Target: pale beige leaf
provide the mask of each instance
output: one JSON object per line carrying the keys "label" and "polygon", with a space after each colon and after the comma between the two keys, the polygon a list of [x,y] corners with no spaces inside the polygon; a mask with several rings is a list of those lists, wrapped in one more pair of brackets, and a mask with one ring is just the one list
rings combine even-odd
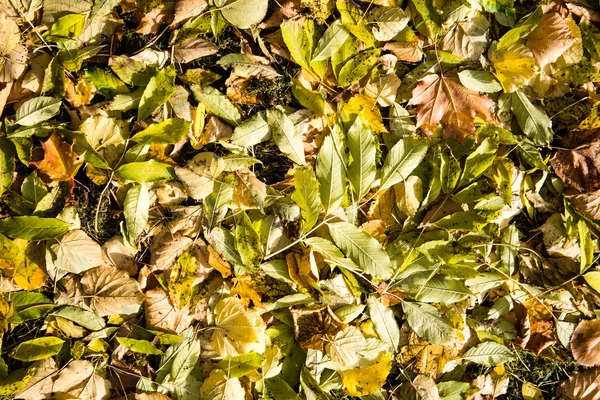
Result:
{"label": "pale beige leaf", "polygon": [[53,389],[53,379],[58,372],[57,365],[53,358],[47,358],[36,362],[32,366],[35,370],[34,374],[25,387],[15,395],[15,398],[26,400],[41,400],[49,398],[51,396]]}
{"label": "pale beige leaf", "polygon": [[146,292],[144,303],[144,310],[147,329],[154,329],[163,331],[179,333],[191,326],[193,319],[190,315],[188,308],[178,309],[172,304],[167,293],[161,288],[157,288]]}
{"label": "pale beige leaf", "polygon": [[559,391],[560,394],[564,395],[567,400],[600,400],[600,368],[594,368],[577,372],[571,375],[568,380],[563,382],[560,386]]}
{"label": "pale beige leaf", "polygon": [[58,400],[74,399],[75,398],[83,400],[105,400],[111,398],[111,391],[112,387],[111,383],[96,372],[93,364],[88,361],[82,360],[74,360],[61,370],[58,377],[53,386],[54,397]]}
{"label": "pale beige leaf", "polygon": [[562,17],[559,13],[552,12],[543,15],[537,27],[529,34],[526,44],[532,51],[540,66],[555,62],[567,49],[577,41],[572,34],[566,18]]}
{"label": "pale beige leaf", "polygon": [[98,316],[109,316],[117,314],[132,314],[137,313],[143,301],[144,296],[137,281],[129,277],[128,273],[113,267],[99,267],[86,272],[81,280],[83,291],[89,298],[90,306]]}
{"label": "pale beige leaf", "polygon": [[60,238],[56,244],[52,245],[52,249],[58,258],[54,261],[55,266],[65,271],[77,274],[86,271],[103,264],[101,246],[93,240],[82,230],[69,231]]}

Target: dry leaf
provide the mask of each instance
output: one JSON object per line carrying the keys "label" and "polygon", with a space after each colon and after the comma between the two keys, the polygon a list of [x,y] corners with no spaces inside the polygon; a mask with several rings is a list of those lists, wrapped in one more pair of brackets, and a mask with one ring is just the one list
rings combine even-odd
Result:
{"label": "dry leaf", "polygon": [[559,13],[548,13],[543,15],[536,28],[528,35],[526,44],[532,51],[540,66],[555,62],[565,51],[577,41],[572,34],[567,18],[562,17]]}
{"label": "dry leaf", "polygon": [[302,348],[324,351],[324,346],[335,337],[336,334],[345,327],[345,326],[333,312],[328,305],[317,306],[319,307],[307,308],[292,308],[291,311],[294,323],[294,329],[296,340]]}
{"label": "dry leaf", "polygon": [[73,150],[73,145],[63,141],[57,134],[53,133],[48,140],[42,143],[44,151],[44,159],[40,161],[30,163],[37,167],[42,172],[53,180],[60,181],[71,181],[84,161]]}
{"label": "dry leaf", "polygon": [[581,192],[588,192],[600,189],[600,128],[586,131],[571,131],[566,139],[567,145],[572,150],[558,150],[550,162],[556,173],[565,183],[566,185],[574,188]]}
{"label": "dry leaf", "polygon": [[581,320],[577,326],[571,338],[571,350],[576,361],[580,364],[586,366],[595,366],[600,365],[600,320]]}
{"label": "dry leaf", "polygon": [[495,102],[488,97],[465,87],[459,81],[455,70],[444,75],[430,74],[425,76],[413,90],[413,96],[408,104],[417,106],[417,125],[430,137],[441,122],[443,126],[443,137],[462,141],[467,135],[475,133],[474,120],[475,116],[479,114],[489,121],[493,121],[493,115],[491,109],[495,106]]}

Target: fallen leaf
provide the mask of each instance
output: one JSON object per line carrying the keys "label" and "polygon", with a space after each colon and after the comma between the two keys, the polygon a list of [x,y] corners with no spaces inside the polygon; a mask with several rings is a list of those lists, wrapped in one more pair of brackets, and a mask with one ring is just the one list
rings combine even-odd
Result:
{"label": "fallen leaf", "polygon": [[430,137],[441,122],[443,126],[443,133],[444,137],[462,141],[467,135],[475,133],[474,122],[475,115],[479,114],[489,121],[494,121],[491,109],[495,106],[495,102],[486,96],[466,88],[461,84],[455,71],[443,75],[433,74],[426,75],[413,90],[413,96],[408,104],[417,106],[417,125]]}
{"label": "fallen leaf", "polygon": [[600,365],[600,348],[598,345],[600,342],[600,320],[581,320],[577,326],[571,338],[571,350],[576,361],[580,364],[586,366],[595,366]]}
{"label": "fallen leaf", "polygon": [[586,131],[571,131],[565,141],[568,143],[570,150],[558,150],[550,162],[556,173],[565,183],[566,185],[574,188],[581,192],[590,192],[600,189],[600,128]]}
{"label": "fallen leaf", "polygon": [[42,143],[44,151],[44,159],[40,161],[30,163],[37,167],[42,173],[54,180],[61,181],[71,181],[84,161],[73,151],[73,145],[63,141],[56,133],[53,133],[48,140]]}
{"label": "fallen leaf", "polygon": [[300,346],[304,348],[323,351],[325,345],[345,326],[327,305],[324,305],[312,308],[292,308],[291,311],[294,322],[294,329],[296,340]]}

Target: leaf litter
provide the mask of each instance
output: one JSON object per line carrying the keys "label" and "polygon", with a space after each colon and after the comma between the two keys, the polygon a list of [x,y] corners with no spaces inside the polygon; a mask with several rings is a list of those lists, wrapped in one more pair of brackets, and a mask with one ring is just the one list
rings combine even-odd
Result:
{"label": "leaf litter", "polygon": [[324,399],[357,397],[376,399],[596,399],[600,390],[598,236],[600,232],[600,114],[600,19],[593,4],[553,2],[390,0],[227,1],[181,0],[0,1],[0,333],[3,339],[0,363],[0,396],[28,399],[72,398],[91,399]]}

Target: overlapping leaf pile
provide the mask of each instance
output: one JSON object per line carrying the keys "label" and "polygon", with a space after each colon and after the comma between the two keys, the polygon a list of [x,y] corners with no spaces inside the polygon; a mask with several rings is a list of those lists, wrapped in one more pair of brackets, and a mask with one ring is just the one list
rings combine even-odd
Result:
{"label": "overlapping leaf pile", "polygon": [[[585,1],[513,4],[513,0],[382,0],[360,3],[349,0],[175,0],[0,0],[0,270],[0,328],[3,336],[0,394],[23,399],[249,399],[328,399],[357,396],[373,399],[423,399],[550,398],[558,392],[567,399],[597,399],[600,385],[600,270],[596,259],[600,214],[600,50],[599,11]],[[515,370],[535,368],[516,361],[520,353],[565,366],[558,382],[530,382]]]}

